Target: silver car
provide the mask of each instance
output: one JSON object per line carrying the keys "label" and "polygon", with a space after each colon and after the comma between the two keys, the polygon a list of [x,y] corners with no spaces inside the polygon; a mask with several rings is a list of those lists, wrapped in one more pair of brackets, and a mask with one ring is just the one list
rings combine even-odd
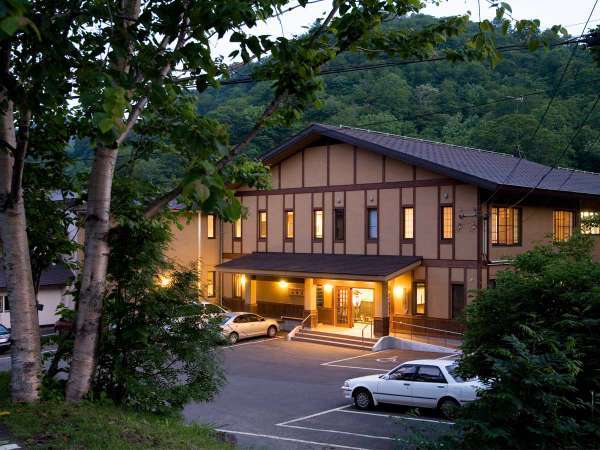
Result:
{"label": "silver car", "polygon": [[265,318],[256,314],[241,312],[232,312],[223,314],[221,324],[222,334],[231,345],[237,343],[240,339],[244,339],[257,336],[262,336],[275,337],[279,329],[278,323],[274,320]]}

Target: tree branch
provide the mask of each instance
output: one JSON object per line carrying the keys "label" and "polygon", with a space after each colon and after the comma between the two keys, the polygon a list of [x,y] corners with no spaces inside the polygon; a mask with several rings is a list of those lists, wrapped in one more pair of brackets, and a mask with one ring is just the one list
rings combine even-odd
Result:
{"label": "tree branch", "polygon": [[21,192],[21,188],[23,173],[25,159],[28,149],[30,129],[30,124],[32,115],[31,110],[26,110],[24,113],[19,125],[17,136],[17,148],[13,155],[13,165],[11,185],[11,189],[8,200],[13,204],[16,203]]}

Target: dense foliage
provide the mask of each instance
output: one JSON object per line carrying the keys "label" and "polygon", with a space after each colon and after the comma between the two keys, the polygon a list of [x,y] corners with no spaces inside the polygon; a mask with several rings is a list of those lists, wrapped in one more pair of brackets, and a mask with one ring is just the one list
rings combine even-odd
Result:
{"label": "dense foliage", "polygon": [[484,392],[481,399],[465,408],[458,422],[458,435],[451,439],[451,447],[465,449],[587,449],[596,448],[600,439],[600,417],[598,413],[597,397],[600,385],[600,264],[591,260],[591,240],[576,235],[570,242],[540,247],[516,258],[514,271],[505,271],[500,274],[495,288],[481,291],[467,313],[467,327],[463,347],[464,356],[459,364],[466,376],[476,376],[490,384],[490,389]]}
{"label": "dense foliage", "polygon": [[[444,60],[358,71],[329,74],[322,77],[326,89],[318,97],[320,108],[310,107],[292,127],[273,127],[262,132],[254,142],[253,149],[259,153],[267,151],[310,123],[317,122],[358,127],[515,154],[523,153],[529,159],[551,164],[555,162],[576,127],[589,109],[597,93],[600,73],[588,50],[580,48],[576,51],[554,102],[535,139],[531,138],[572,51],[572,46],[557,46],[547,50],[529,52],[526,48],[501,51],[503,57],[494,68],[479,62],[452,64]],[[266,102],[271,88],[269,82],[226,85],[218,90],[210,90],[200,95],[198,105],[200,111],[230,126],[231,139],[235,142],[247,133]],[[559,164],[594,171],[600,171],[600,112],[596,111]],[[343,53],[328,65],[327,69],[383,62],[402,61],[398,58],[380,57],[370,60],[363,55]],[[389,28],[418,28],[432,23],[435,19],[429,16],[416,15],[385,24]],[[498,47],[523,44],[523,34],[513,30],[508,36],[496,38]],[[470,34],[477,32],[477,26],[471,22],[466,36],[449,39],[447,47],[459,47]],[[233,78],[243,77],[243,71]]]}

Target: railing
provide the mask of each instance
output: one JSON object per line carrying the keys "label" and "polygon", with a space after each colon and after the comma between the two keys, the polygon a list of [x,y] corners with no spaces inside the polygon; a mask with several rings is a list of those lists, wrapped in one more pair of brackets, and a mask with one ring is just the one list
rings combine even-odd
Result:
{"label": "railing", "polygon": [[368,322],[361,330],[361,339],[364,344],[364,338],[365,340],[364,333],[366,328],[369,327],[371,328],[370,332],[371,336],[369,337],[373,338],[373,324],[372,322]]}
{"label": "railing", "polygon": [[458,346],[462,340],[464,333],[437,328],[407,323],[405,322],[392,320],[392,324],[396,324],[407,327],[409,328],[409,332],[396,331],[396,327],[392,326],[391,333],[395,335],[398,334],[409,335],[411,340],[421,340],[416,337],[423,339],[428,343],[435,343],[439,344],[443,343],[445,347],[448,347],[449,341],[454,341],[450,343],[455,346]]}
{"label": "railing", "polygon": [[313,313],[309,313],[302,321],[300,324],[301,329],[304,329],[305,325],[305,323],[312,315],[313,317]]}

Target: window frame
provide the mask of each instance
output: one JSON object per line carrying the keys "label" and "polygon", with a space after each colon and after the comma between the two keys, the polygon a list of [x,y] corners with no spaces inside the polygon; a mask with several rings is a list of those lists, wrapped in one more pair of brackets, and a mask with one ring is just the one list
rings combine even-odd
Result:
{"label": "window frame", "polygon": [[[366,238],[367,242],[377,242],[379,238],[379,215],[377,207],[367,207],[366,210]],[[375,225],[376,237],[371,237],[371,214],[373,211],[375,214]]]}
{"label": "window frame", "polygon": [[[402,207],[402,212],[401,210],[402,218],[401,216],[402,222],[402,242],[408,243],[412,243],[415,238],[415,210],[414,205],[407,205]],[[407,222],[406,217],[406,212],[411,209],[411,226],[412,236],[408,238],[406,232],[407,228],[406,226]]]}
{"label": "window frame", "polygon": [[465,282],[451,282],[450,299],[450,318],[454,320],[461,318],[459,317],[455,317],[455,307],[454,309],[455,304],[454,287],[457,286],[462,286],[463,296],[462,303],[463,301],[463,307],[461,311],[461,316],[463,316],[465,309],[467,305],[467,293],[465,287]]}
{"label": "window frame", "polygon": [[[522,246],[523,233],[522,222],[523,215],[522,212],[522,208],[510,208],[507,206],[501,206],[495,205],[491,207],[491,214],[489,226],[490,239],[489,241],[492,246],[497,247],[518,247]],[[518,236],[515,243],[506,243],[494,242],[493,236],[496,234],[496,239],[498,242],[500,232],[499,213],[500,209],[518,211],[518,216],[516,224],[518,233]],[[498,211],[496,214],[496,229],[494,234],[493,220],[494,214],[494,210]],[[513,217],[513,241],[514,239],[514,232],[515,222]]]}
{"label": "window frame", "polygon": [[600,211],[581,210],[579,213],[579,228],[582,234],[592,236],[596,236],[600,235],[600,225],[590,227],[586,230],[585,226],[584,221],[597,215],[600,219]]}
{"label": "window frame", "polygon": [[[434,365],[420,364],[417,367],[417,371],[416,376],[414,381],[417,382],[429,383],[440,384],[448,384],[448,379],[447,381],[446,377],[440,367]],[[437,381],[424,380],[420,379],[421,375],[421,369],[423,368],[432,368],[437,369],[441,377],[441,379]]]}
{"label": "window frame", "polygon": [[[427,284],[425,280],[415,280],[413,283],[413,315],[418,316],[427,316],[427,307],[428,293]],[[424,293],[423,312],[418,312],[418,302],[417,304],[418,296],[418,289],[419,285],[423,285]]]}
{"label": "window frame", "polygon": [[[239,299],[244,297],[243,288],[241,281],[241,277],[244,275],[240,273],[234,273],[233,276],[232,297],[235,298]],[[238,293],[238,288],[239,290],[239,296]]]}
{"label": "window frame", "polygon": [[[259,210],[257,216],[257,232],[258,240],[262,241],[266,241],[268,238],[268,214],[267,210]],[[265,226],[265,232],[264,236],[261,232],[261,230],[262,218],[264,214],[265,222],[264,220]]]}
{"label": "window frame", "polygon": [[[313,242],[322,242],[324,238],[325,227],[324,224],[325,220],[324,219],[324,212],[323,208],[313,208],[312,213],[312,238]],[[320,212],[321,220],[321,237],[317,236],[316,230],[317,226],[317,213]]]}
{"label": "window frame", "polygon": [[[207,270],[206,285],[206,294],[207,298],[211,298],[216,297],[216,271],[212,270],[208,271]],[[211,274],[212,276],[212,281],[211,278]],[[212,287],[212,292],[211,290]]]}
{"label": "window frame", "polygon": [[[240,241],[242,239],[243,229],[243,222],[241,216],[239,219],[235,220],[232,224],[232,239],[236,241]],[[238,229],[238,223],[239,225],[239,234],[237,233]]]}
{"label": "window frame", "polygon": [[[455,231],[454,208],[452,204],[441,204],[439,212],[439,233],[441,241],[446,242],[450,242],[454,239]],[[445,225],[445,218],[446,220],[445,212],[449,209],[450,211],[450,237],[446,237],[445,232],[446,230]]]}
{"label": "window frame", "polygon": [[[293,241],[295,237],[295,211],[292,209],[285,209],[284,212],[284,239],[287,241]],[[288,215],[291,214],[292,216],[292,230],[291,237],[288,233]]]}
{"label": "window frame", "polygon": [[[573,210],[565,209],[554,209],[553,212],[553,241],[558,242],[564,242],[568,240],[572,237],[575,230],[575,213]],[[570,215],[570,226],[565,226],[564,224],[560,224],[557,226],[557,216],[562,216],[563,219],[565,215],[568,216]],[[557,239],[557,228],[563,233],[568,228],[568,236],[563,239]]]}
{"label": "window frame", "polygon": [[[208,214],[206,215],[207,231],[207,239],[216,239],[216,218],[214,214]],[[211,220],[208,218],[212,218],[212,224],[210,224]]]}
{"label": "window frame", "polygon": [[[334,242],[338,242],[342,243],[345,242],[345,233],[346,229],[345,222],[346,224],[345,208],[334,208],[334,216],[333,220],[334,232]],[[338,235],[337,219],[339,217],[342,219],[342,225],[341,229],[342,231],[342,235],[341,239]],[[339,216],[338,217],[338,213],[342,214]]]}

